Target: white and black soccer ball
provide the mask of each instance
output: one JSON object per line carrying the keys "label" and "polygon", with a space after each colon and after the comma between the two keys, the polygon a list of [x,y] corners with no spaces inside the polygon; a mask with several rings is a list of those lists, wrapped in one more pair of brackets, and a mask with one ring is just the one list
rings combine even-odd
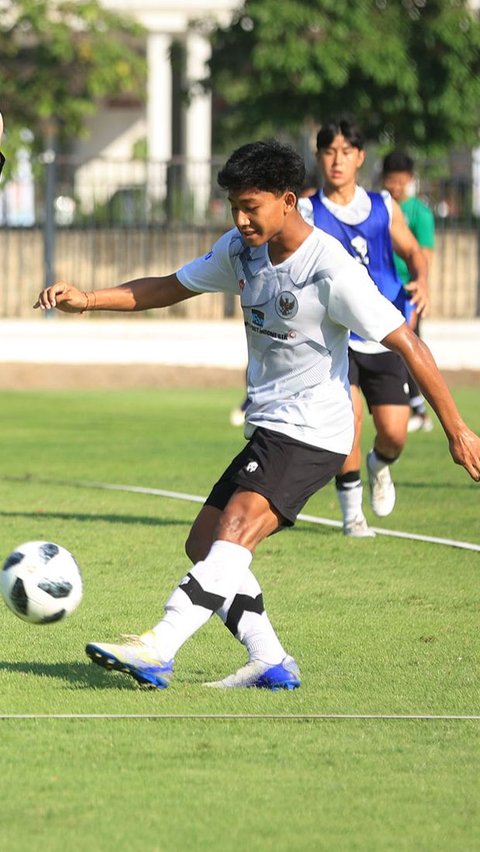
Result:
{"label": "white and black soccer ball", "polygon": [[5,560],[0,576],[0,591],[7,605],[19,618],[34,624],[46,624],[62,620],[76,609],[82,598],[82,580],[79,566],[71,553],[60,545],[45,541],[30,541],[18,546]]}

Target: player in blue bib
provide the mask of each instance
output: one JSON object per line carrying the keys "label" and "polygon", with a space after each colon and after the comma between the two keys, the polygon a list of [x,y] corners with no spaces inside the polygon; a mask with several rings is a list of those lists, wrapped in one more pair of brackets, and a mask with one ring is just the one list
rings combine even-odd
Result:
{"label": "player in blue bib", "polygon": [[[414,306],[420,315],[427,308],[427,266],[418,244],[408,227],[399,207],[387,192],[368,192],[357,184],[357,174],[365,158],[363,134],[353,123],[344,119],[327,121],[317,135],[317,159],[323,175],[323,188],[307,198],[299,200],[299,208],[306,220],[338,239],[351,256],[364,267],[382,294],[397,307],[408,322]],[[342,512],[344,534],[355,537],[373,536],[362,509],[363,491],[360,473],[361,461],[360,443],[363,413],[360,389],[364,395],[376,429],[374,445],[366,458],[372,508],[379,517],[387,516],[394,509],[395,491],[389,467],[399,456],[406,442],[409,414],[408,375],[402,360],[379,343],[363,338],[352,330],[349,342],[349,374],[355,418],[355,439],[353,448],[335,481]],[[396,271],[394,260],[394,250],[406,261],[410,274],[410,284],[405,289]]]}
{"label": "player in blue bib", "polygon": [[[367,267],[368,272],[382,294],[398,308],[407,319],[411,311],[411,303],[408,295],[404,289],[395,269],[392,244],[389,230],[390,226],[390,218],[383,195],[372,192],[367,193],[371,203],[371,209],[367,218],[359,225],[351,225],[338,219],[322,201],[321,194],[318,192],[308,198],[313,209],[314,224],[338,239],[349,252],[360,262]],[[360,338],[353,331],[351,337]]]}

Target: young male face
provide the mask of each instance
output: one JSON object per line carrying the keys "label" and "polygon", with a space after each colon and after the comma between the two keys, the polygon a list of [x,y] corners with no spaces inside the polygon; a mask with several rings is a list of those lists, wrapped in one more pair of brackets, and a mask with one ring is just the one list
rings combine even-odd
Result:
{"label": "young male face", "polygon": [[388,190],[396,202],[401,202],[410,196],[410,189],[412,184],[413,178],[411,173],[404,171],[397,171],[384,174],[383,181],[384,188]]}
{"label": "young male face", "polygon": [[320,149],[317,153],[317,159],[324,178],[324,189],[340,190],[354,186],[358,170],[364,162],[365,152],[352,145],[342,134],[338,134],[327,147]]}
{"label": "young male face", "polygon": [[253,188],[247,188],[236,191],[230,191],[228,198],[230,203],[233,220],[248,246],[255,247],[260,246],[268,242],[281,233],[285,224],[286,217],[296,206],[296,195],[290,191],[278,194]]}

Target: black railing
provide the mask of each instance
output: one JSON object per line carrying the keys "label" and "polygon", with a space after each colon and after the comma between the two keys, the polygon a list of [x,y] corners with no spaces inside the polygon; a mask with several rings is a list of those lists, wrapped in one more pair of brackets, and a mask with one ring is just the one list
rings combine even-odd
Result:
{"label": "black railing", "polygon": [[[83,163],[47,152],[33,165],[20,162],[17,179],[6,167],[0,186],[0,247],[3,273],[0,285],[0,313],[4,316],[31,315],[31,297],[47,283],[60,276],[81,283],[83,288],[111,286],[130,277],[168,273],[207,250],[213,241],[232,224],[228,202],[216,183],[216,176],[224,158],[201,163],[174,157],[168,164],[141,160],[121,161],[98,159]],[[432,317],[471,318],[480,315],[480,252],[479,221],[471,212],[472,193],[464,189],[453,194],[454,182],[446,180],[425,182],[428,197],[436,213],[437,243],[431,277]],[[223,315],[232,315],[236,309],[227,299],[222,306]],[[440,203],[449,190],[450,206]]]}

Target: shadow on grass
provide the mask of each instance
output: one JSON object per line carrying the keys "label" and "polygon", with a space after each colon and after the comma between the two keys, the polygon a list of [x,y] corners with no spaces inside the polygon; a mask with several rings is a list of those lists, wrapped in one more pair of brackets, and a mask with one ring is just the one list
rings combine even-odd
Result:
{"label": "shadow on grass", "polygon": [[89,522],[102,522],[119,524],[138,524],[146,526],[191,526],[191,520],[169,519],[155,518],[144,516],[125,515],[117,514],[101,514],[70,512],[48,512],[38,511],[30,512],[0,511],[0,517],[10,518],[47,519],[52,519],[70,521]]}
{"label": "shadow on grass", "polygon": [[436,480],[424,481],[414,480],[416,481],[403,480],[400,475],[399,477],[395,476],[394,479],[395,485],[399,488],[410,488],[415,490],[430,489],[441,489],[449,492],[460,491],[467,489],[479,488],[478,487],[475,482],[469,478],[468,474],[466,474],[466,478],[464,482],[455,484],[451,482],[441,482]]}
{"label": "shadow on grass", "polygon": [[[155,692],[155,690],[148,687],[144,687],[137,683],[125,673],[105,670],[101,667],[88,662],[56,663],[49,663],[29,661],[15,662],[0,660],[0,672],[48,678],[66,682],[68,690],[121,690],[128,691],[135,690],[145,692]],[[196,668],[175,677],[175,681],[181,683],[185,682],[191,685],[201,685],[208,679],[205,669]]]}
{"label": "shadow on grass", "polygon": [[61,680],[68,682],[73,689],[139,689],[134,681],[121,673],[107,672],[98,667],[88,663],[49,663],[28,661],[16,662],[0,661],[0,671]]}
{"label": "shadow on grass", "polygon": [[305,531],[305,525],[310,531],[314,529],[316,534],[325,537],[338,537],[339,533],[343,533],[341,527],[332,527],[327,525],[317,524],[313,524],[308,521],[302,521],[299,519],[294,527],[289,527],[285,530],[281,530],[277,532],[286,532],[289,536],[294,535],[303,534]]}

